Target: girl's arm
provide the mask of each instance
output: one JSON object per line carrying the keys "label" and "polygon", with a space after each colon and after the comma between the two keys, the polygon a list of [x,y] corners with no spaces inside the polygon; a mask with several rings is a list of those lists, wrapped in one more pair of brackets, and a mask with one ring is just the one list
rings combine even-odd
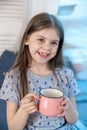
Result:
{"label": "girl's arm", "polygon": [[72,125],[76,123],[78,119],[78,114],[75,101],[74,97],[69,97],[71,98],[66,97],[61,104],[62,105],[58,108],[62,111],[63,111],[63,113],[57,116],[61,117],[59,116],[65,116],[66,121],[70,124],[72,124]]}
{"label": "girl's arm", "polygon": [[72,124],[72,125],[76,123],[78,119],[78,114],[75,101],[74,97],[69,97],[71,98],[67,98],[68,105],[65,113],[65,118],[68,123]]}
{"label": "girl's arm", "polygon": [[23,130],[26,124],[27,124],[27,120],[28,120],[30,114],[36,111],[37,111],[36,105],[35,104],[33,100],[31,100],[33,95],[34,96],[36,95],[33,94],[28,94],[21,100],[21,104],[19,108],[18,107],[16,103],[8,102],[7,103],[7,115],[8,129],[11,130]]}

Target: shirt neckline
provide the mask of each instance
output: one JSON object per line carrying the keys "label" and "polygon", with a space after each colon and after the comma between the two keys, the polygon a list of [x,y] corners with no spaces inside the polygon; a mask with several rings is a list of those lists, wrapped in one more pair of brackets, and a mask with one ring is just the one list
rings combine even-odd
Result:
{"label": "shirt neckline", "polygon": [[44,76],[40,75],[39,75],[35,73],[30,70],[28,70],[28,74],[32,76],[34,79],[34,77],[37,78],[42,78],[42,79],[46,78],[50,78],[53,74],[53,72],[52,72],[48,75],[42,75]]}

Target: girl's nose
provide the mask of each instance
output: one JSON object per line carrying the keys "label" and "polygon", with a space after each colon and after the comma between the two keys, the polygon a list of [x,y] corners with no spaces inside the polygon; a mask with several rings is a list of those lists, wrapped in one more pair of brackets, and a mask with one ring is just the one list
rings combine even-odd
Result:
{"label": "girl's nose", "polygon": [[50,42],[46,42],[44,46],[44,49],[49,50],[51,49],[51,45]]}

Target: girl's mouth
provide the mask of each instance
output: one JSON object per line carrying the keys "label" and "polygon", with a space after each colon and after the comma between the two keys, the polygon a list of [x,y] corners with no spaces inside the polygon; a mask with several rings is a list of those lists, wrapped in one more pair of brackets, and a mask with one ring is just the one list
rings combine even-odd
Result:
{"label": "girl's mouth", "polygon": [[49,53],[42,52],[38,52],[39,56],[43,58],[47,58],[49,55]]}

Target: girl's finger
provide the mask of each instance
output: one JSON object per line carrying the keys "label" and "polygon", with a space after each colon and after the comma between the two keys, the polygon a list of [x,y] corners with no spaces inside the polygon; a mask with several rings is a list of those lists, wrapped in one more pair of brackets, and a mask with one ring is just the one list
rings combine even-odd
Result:
{"label": "girl's finger", "polygon": [[31,112],[36,111],[37,111],[37,108],[34,104],[33,106],[27,107],[23,107],[24,111],[30,114]]}
{"label": "girl's finger", "polygon": [[57,117],[65,116],[65,111],[60,114],[57,114]]}
{"label": "girl's finger", "polygon": [[28,108],[36,105],[35,104],[32,100],[32,102],[24,104],[21,104],[23,108]]}
{"label": "girl's finger", "polygon": [[26,97],[27,97],[30,98],[28,97],[37,98],[36,94],[34,93],[30,93],[25,96]]}
{"label": "girl's finger", "polygon": [[21,100],[21,104],[25,104],[31,102],[32,98],[31,97],[29,98],[25,97]]}
{"label": "girl's finger", "polygon": [[30,93],[28,94],[21,100],[21,104],[29,103],[30,102],[37,98],[36,94],[34,93]]}

